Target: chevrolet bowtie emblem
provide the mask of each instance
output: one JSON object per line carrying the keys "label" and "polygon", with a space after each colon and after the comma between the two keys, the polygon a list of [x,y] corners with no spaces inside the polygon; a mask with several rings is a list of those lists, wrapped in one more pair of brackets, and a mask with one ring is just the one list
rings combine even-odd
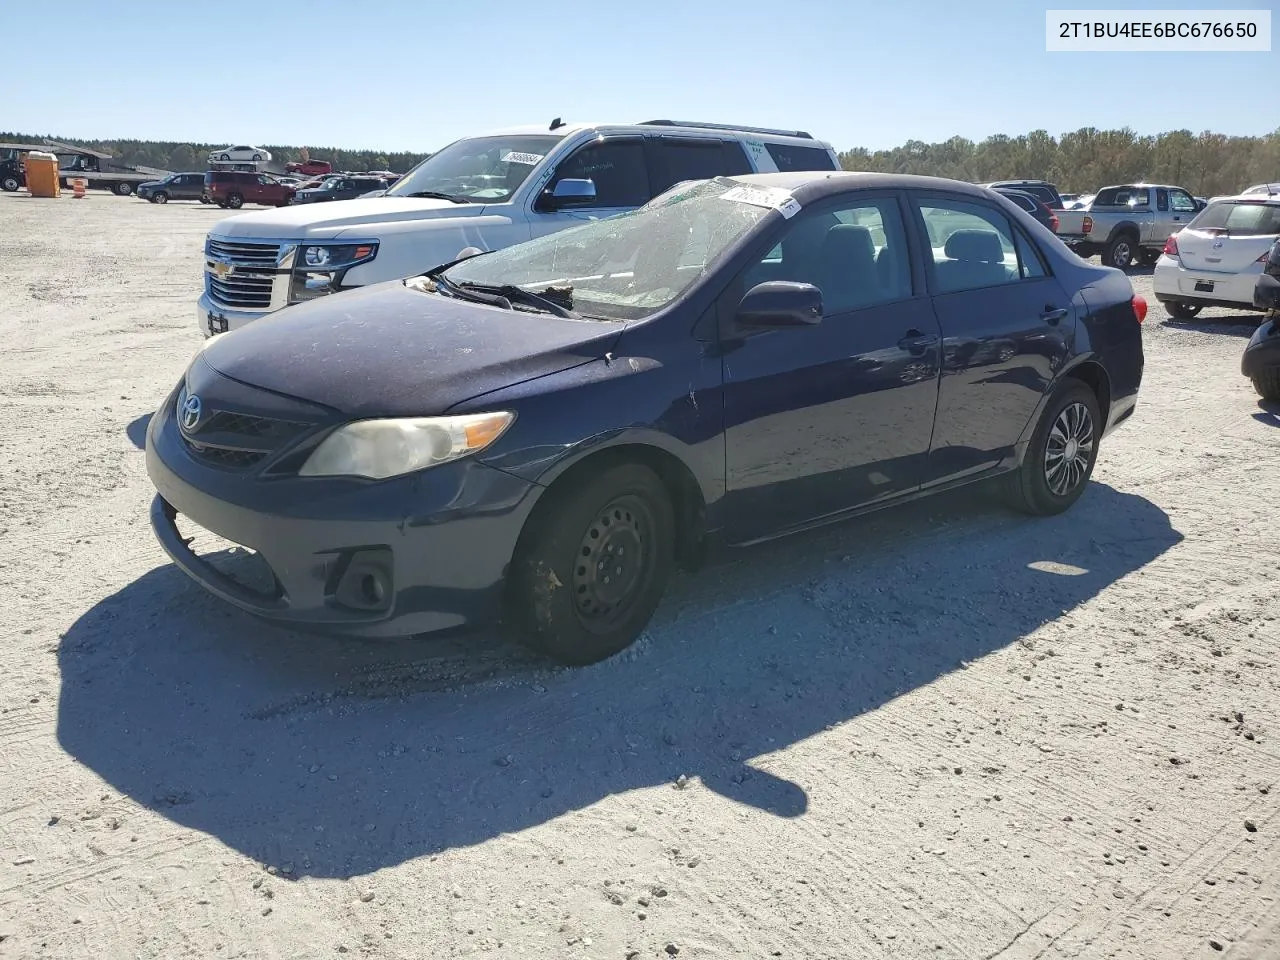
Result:
{"label": "chevrolet bowtie emblem", "polygon": [[221,262],[212,262],[211,265],[213,273],[220,279],[224,279],[229,276],[234,272],[234,266],[230,264]]}

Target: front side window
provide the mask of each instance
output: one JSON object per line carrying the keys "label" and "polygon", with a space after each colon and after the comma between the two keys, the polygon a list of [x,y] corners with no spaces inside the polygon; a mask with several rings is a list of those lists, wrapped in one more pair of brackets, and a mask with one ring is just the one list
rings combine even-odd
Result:
{"label": "front side window", "polygon": [[463,139],[443,148],[414,167],[389,190],[387,195],[405,197],[444,195],[464,202],[495,203],[505,202],[519,189],[547,155],[559,144],[562,138],[557,136],[511,135]]}
{"label": "front side window", "polygon": [[930,252],[938,293],[948,293],[994,286],[1020,281],[1022,273],[1010,223],[1002,213],[979,204],[956,200],[921,200],[919,209],[929,240]]}
{"label": "front side window", "polygon": [[1179,190],[1171,190],[1170,195],[1171,207],[1174,212],[1181,213],[1193,212],[1196,208],[1195,202],[1191,196],[1183,191]]}
{"label": "front side window", "polygon": [[643,141],[637,139],[622,141],[601,141],[582,147],[559,165],[547,189],[553,189],[561,179],[589,179],[595,184],[596,200],[588,206],[599,208],[639,207],[651,199]]}
{"label": "front side window", "polygon": [[740,200],[742,185],[725,177],[671,193],[642,208],[610,218],[593,221],[463,261],[443,272],[442,277],[465,294],[468,283],[494,288],[512,284],[533,292],[568,289],[573,311],[592,319],[625,320],[645,318],[673,301],[717,264],[724,252],[750,234],[772,211],[770,207]]}
{"label": "front side window", "polygon": [[822,291],[825,317],[911,297],[910,267],[902,218],[896,201],[890,197],[847,202],[834,209],[802,214],[786,230],[778,244],[744,273],[743,292],[762,282],[787,281],[812,284]]}

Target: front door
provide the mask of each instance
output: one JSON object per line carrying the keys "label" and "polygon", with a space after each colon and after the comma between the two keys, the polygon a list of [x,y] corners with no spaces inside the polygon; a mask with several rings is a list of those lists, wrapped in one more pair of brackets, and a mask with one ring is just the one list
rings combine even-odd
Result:
{"label": "front door", "polygon": [[990,468],[1008,456],[1071,348],[1075,318],[1073,303],[1049,271],[1030,239],[996,206],[980,200],[922,196],[916,203],[917,226],[930,239],[926,262],[942,337],[942,375],[928,474],[930,482],[950,480]]}
{"label": "front door", "polygon": [[[531,234],[533,238],[549,234],[583,222],[613,216],[639,207],[651,198],[643,138],[631,137],[593,141],[581,147],[560,163],[534,203],[531,213]],[[589,179],[595,184],[596,196],[593,202],[557,207],[550,196],[556,185],[562,179]]]}
{"label": "front door", "polygon": [[823,293],[824,313],[819,325],[765,331],[722,342],[726,439],[727,515],[733,541],[747,541],[913,490],[921,483],[932,432],[939,376],[939,327],[920,278],[913,276],[902,205],[898,195],[864,196],[803,211],[781,228],[776,247],[742,272],[725,293],[721,307],[731,313],[747,289],[763,281],[784,280],[815,284]]}

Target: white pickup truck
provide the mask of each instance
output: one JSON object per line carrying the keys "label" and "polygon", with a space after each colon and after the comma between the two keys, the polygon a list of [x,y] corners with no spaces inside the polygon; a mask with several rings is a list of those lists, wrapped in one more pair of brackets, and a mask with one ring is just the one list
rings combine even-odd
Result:
{"label": "white pickup truck", "polygon": [[206,336],[233,330],[287,306],[364,285],[412,276],[457,259],[464,251],[497,249],[558,231],[583,221],[620,214],[640,206],[677,182],[760,172],[840,169],[833,147],[802,132],[663,120],[632,124],[563,124],[557,120],[548,128],[519,128],[456,141],[423,161],[380,196],[319,205],[294,206],[233,216],[216,224],[205,241],[205,286],[197,307],[197,323]]}
{"label": "white pickup truck", "polygon": [[1098,192],[1087,210],[1062,210],[1057,213],[1059,238],[1079,255],[1086,258],[1101,253],[1104,265],[1126,269],[1137,259],[1145,266],[1154,265],[1168,238],[1183,228],[1199,212],[1195,200],[1185,189],[1175,186],[1140,183],[1105,187]]}

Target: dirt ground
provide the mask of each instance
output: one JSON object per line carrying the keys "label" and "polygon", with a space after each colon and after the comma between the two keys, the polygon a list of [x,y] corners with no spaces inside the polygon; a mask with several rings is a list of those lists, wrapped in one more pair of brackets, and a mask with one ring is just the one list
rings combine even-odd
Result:
{"label": "dirt ground", "polygon": [[[264,626],[210,597],[165,561],[146,520],[152,492],[140,452],[146,421],[200,344],[194,321],[203,234],[223,212],[182,202],[159,206],[95,193],[82,202],[0,194],[0,958],[308,957],[851,958],[1280,957],[1280,688],[1273,514],[1280,416],[1260,406],[1237,364],[1257,316],[1212,310],[1195,324],[1173,324],[1154,300],[1146,323],[1147,373],[1136,416],[1104,443],[1093,486],[1067,516],[1030,521],[973,497],[948,497],[762,548],[680,580],[635,649],[589,670],[555,670],[487,636],[381,646],[316,639]],[[1134,271],[1135,287],[1150,296],[1149,271]]]}

